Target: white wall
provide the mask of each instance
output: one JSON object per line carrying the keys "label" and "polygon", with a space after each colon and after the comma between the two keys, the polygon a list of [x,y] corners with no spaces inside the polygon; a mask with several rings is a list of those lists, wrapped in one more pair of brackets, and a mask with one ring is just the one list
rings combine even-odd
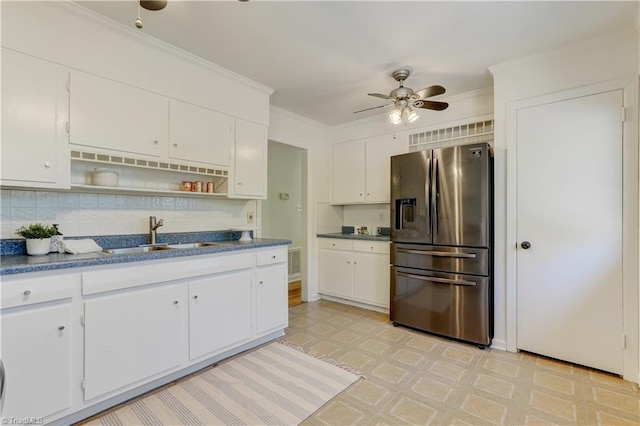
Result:
{"label": "white wall", "polygon": [[303,288],[302,299],[308,301],[318,299],[317,288],[317,268],[316,231],[316,204],[321,201],[329,201],[330,180],[329,171],[330,163],[329,136],[328,127],[276,107],[271,107],[269,134],[269,140],[293,146],[304,149],[303,158],[303,170],[306,169],[306,175],[303,182],[303,198],[302,202],[303,212],[303,223],[307,224],[306,231],[302,237],[303,253],[303,278],[306,284]]}
{"label": "white wall", "polygon": [[[268,187],[267,200],[262,202],[262,236],[266,238],[284,238],[292,240],[291,247],[301,247],[302,241],[302,209],[298,210],[298,206],[302,207],[302,153],[301,149],[271,141],[268,146]],[[285,200],[281,199],[282,193],[287,194],[289,198]]]}
{"label": "white wall", "polygon": [[[507,193],[507,180],[513,177],[507,174],[507,164],[511,142],[507,137],[507,110],[509,103],[528,98],[601,82],[619,79],[633,80],[638,74],[638,35],[630,28],[629,30],[609,34],[573,45],[560,47],[547,52],[492,67],[491,70],[494,75],[495,117],[494,147],[495,151],[495,224],[495,344],[504,347],[508,345],[508,336],[514,336],[513,325],[507,324],[507,290],[515,291],[513,282],[507,282],[507,259],[514,255],[515,241],[507,240],[509,212],[515,202],[515,194]],[[636,98],[634,107],[638,108]]]}

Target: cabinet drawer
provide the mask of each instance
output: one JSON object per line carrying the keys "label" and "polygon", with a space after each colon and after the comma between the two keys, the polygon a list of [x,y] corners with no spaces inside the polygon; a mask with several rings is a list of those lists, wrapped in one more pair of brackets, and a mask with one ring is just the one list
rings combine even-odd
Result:
{"label": "cabinet drawer", "polygon": [[318,238],[318,244],[320,249],[326,249],[347,250],[353,250],[353,241],[345,239],[334,239]]}
{"label": "cabinet drawer", "polygon": [[257,266],[261,266],[273,264],[287,262],[287,248],[283,247],[273,249],[263,250],[256,253],[256,262]]}
{"label": "cabinet drawer", "polygon": [[354,251],[364,252],[386,254],[390,254],[390,242],[362,241],[354,241]]}
{"label": "cabinet drawer", "polygon": [[78,280],[69,274],[57,277],[53,276],[29,279],[10,280],[3,280],[1,290],[1,308],[6,308],[64,299],[72,297],[74,283]]}

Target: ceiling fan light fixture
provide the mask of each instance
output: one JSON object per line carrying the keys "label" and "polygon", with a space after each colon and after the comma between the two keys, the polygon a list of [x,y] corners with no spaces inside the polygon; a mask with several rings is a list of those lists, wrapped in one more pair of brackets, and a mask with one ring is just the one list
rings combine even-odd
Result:
{"label": "ceiling fan light fixture", "polygon": [[412,123],[416,121],[419,117],[419,115],[409,107],[407,107],[406,113],[407,121],[408,123]]}
{"label": "ceiling fan light fixture", "polygon": [[397,108],[396,108],[390,112],[389,118],[390,122],[395,125],[398,125],[402,123],[403,109]]}

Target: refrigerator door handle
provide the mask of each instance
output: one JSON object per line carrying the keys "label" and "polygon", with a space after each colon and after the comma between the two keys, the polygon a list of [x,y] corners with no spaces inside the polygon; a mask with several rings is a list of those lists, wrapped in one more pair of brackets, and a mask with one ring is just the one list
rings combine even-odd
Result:
{"label": "refrigerator door handle", "polygon": [[435,282],[447,284],[461,285],[466,286],[475,286],[478,284],[474,281],[462,280],[456,280],[427,276],[418,275],[401,272],[396,272],[397,275],[403,276],[424,281]]}
{"label": "refrigerator door handle", "polygon": [[2,401],[4,396],[5,384],[5,378],[6,380],[5,374],[5,370],[3,361],[0,358],[0,401]]}
{"label": "refrigerator door handle", "polygon": [[432,178],[434,183],[433,196],[433,228],[434,244],[435,242],[435,238],[438,234],[439,220],[438,215],[438,211],[439,185],[439,169],[438,160],[434,158],[434,172]]}
{"label": "refrigerator door handle", "polygon": [[424,186],[426,186],[426,191],[427,191],[425,200],[426,200],[427,215],[426,222],[428,227],[427,230],[427,235],[431,236],[432,230],[431,220],[432,218],[432,207],[431,203],[432,197],[432,188],[430,180],[432,175],[433,159],[432,157],[429,157],[428,162],[428,168],[427,175],[429,184]]}
{"label": "refrigerator door handle", "polygon": [[419,250],[397,249],[397,253],[398,252],[413,254],[428,255],[445,257],[462,258],[469,258],[473,259],[477,257],[476,253],[457,253],[437,251]]}

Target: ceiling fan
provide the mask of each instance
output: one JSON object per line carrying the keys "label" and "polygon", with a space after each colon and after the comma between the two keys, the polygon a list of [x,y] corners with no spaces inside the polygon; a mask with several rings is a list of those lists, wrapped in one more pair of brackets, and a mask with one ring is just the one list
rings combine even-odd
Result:
{"label": "ceiling fan", "polygon": [[138,0],[137,2],[138,10],[138,14],[136,19],[133,24],[139,29],[143,29],[143,23],[140,16],[140,9],[141,7],[147,10],[156,11],[164,9],[167,5],[167,0]]}
{"label": "ceiling fan", "polygon": [[392,101],[392,102],[382,105],[357,111],[355,113],[381,108],[394,105],[394,109],[389,116],[390,120],[393,124],[408,123],[414,122],[418,117],[416,112],[411,108],[420,108],[440,111],[446,109],[449,105],[445,102],[432,101],[425,99],[427,98],[445,93],[445,88],[439,85],[435,85],[416,91],[408,87],[404,87],[403,83],[410,76],[410,70],[406,68],[402,68],[393,72],[392,77],[399,82],[399,87],[391,91],[389,95],[374,93],[368,93],[368,95]]}

